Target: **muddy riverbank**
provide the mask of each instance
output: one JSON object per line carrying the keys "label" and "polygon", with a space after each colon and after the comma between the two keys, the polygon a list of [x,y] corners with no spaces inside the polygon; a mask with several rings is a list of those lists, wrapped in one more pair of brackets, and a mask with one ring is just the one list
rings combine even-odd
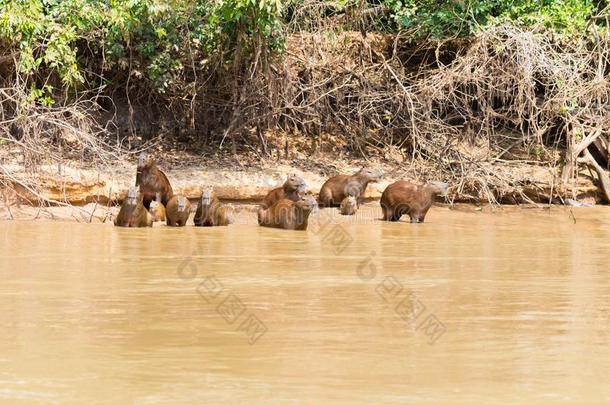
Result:
{"label": "muddy riverbank", "polygon": [[[71,220],[90,222],[107,222],[115,216],[128,188],[134,184],[136,168],[134,162],[126,161],[111,167],[90,168],[76,163],[72,165],[41,165],[35,173],[25,173],[23,167],[17,164],[2,166],[19,179],[29,178],[32,185],[14,183],[11,190],[3,190],[3,198],[0,202],[0,219],[36,219],[41,218]],[[212,185],[220,199],[244,210],[255,210],[256,205],[270,189],[280,186],[288,174],[296,173],[306,181],[310,190],[315,196],[327,178],[335,174],[356,172],[363,164],[378,168],[384,175],[383,180],[369,185],[365,194],[366,201],[370,203],[378,201],[387,185],[401,179],[422,182],[435,179],[427,176],[425,168],[416,164],[393,165],[382,161],[373,162],[340,160],[325,165],[302,159],[296,159],[289,162],[259,164],[209,166],[203,160],[185,165],[177,165],[170,162],[160,162],[159,167],[167,174],[175,193],[182,194],[193,200],[199,197],[203,185]],[[557,204],[565,191],[561,186],[558,171],[543,166],[526,166],[519,168],[508,168],[496,167],[495,170],[504,170],[520,180],[512,190],[488,187],[488,193],[475,193],[464,184],[450,184],[449,196],[444,202],[448,204],[467,203],[474,209],[478,206],[489,206],[490,202],[508,204],[548,205],[550,198]],[[590,178],[581,175],[576,183],[574,200],[595,205],[601,202],[597,193],[597,188]]]}

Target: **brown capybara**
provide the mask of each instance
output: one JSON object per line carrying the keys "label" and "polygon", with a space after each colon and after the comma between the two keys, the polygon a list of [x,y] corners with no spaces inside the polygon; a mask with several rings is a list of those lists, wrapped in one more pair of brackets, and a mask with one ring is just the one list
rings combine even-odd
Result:
{"label": "brown capybara", "polygon": [[363,168],[352,176],[344,175],[337,175],[332,177],[325,182],[320,190],[319,196],[318,200],[320,207],[338,207],[346,196],[355,196],[359,205],[363,194],[369,182],[375,182],[381,179],[382,175],[378,171],[368,168]]}
{"label": "brown capybara", "polygon": [[146,153],[142,153],[138,159],[138,163],[136,179],[136,186],[139,186],[144,206],[149,209],[151,201],[155,200],[157,192],[161,194],[161,203],[166,207],[170,199],[173,195],[173,191],[170,182],[162,171],[158,169],[155,163]]}
{"label": "brown capybara", "polygon": [[226,226],[233,222],[234,215],[231,207],[222,204],[218,199],[214,192],[212,186],[204,186],[197,208],[194,218],[194,222],[195,226]]}
{"label": "brown capybara", "polygon": [[115,221],[115,226],[130,227],[148,227],[152,226],[153,221],[151,216],[141,202],[141,197],[139,194],[137,186],[136,188],[130,188],[127,197],[123,203]]}
{"label": "brown capybara", "polygon": [[166,222],[168,226],[185,226],[189,216],[190,212],[191,205],[188,199],[185,196],[173,195],[169,201],[166,207]]}
{"label": "brown capybara", "polygon": [[258,222],[260,226],[288,229],[291,230],[306,230],[308,225],[308,219],[310,214],[317,206],[316,200],[310,194],[304,194],[299,196],[299,200],[295,201],[284,199],[278,200],[270,207],[266,209],[260,208],[258,211]]}
{"label": "brown capybara", "polygon": [[299,198],[299,193],[305,192],[306,184],[304,180],[295,174],[290,174],[287,178],[282,187],[279,187],[272,190],[265,196],[261,205],[264,209],[268,208],[280,199],[288,199],[296,202]]}
{"label": "brown capybara", "polygon": [[164,206],[161,201],[160,193],[157,193],[155,201],[151,201],[150,206],[149,212],[152,217],[154,222],[161,222],[166,221],[166,211]]}
{"label": "brown capybara", "polygon": [[433,202],[435,195],[446,196],[449,186],[445,183],[437,181],[430,182],[424,185],[413,184],[407,181],[398,181],[389,185],[383,192],[380,203],[383,211],[383,219],[389,221],[398,221],[402,215],[409,215],[412,223],[424,222],[426,214]]}
{"label": "brown capybara", "polygon": [[357,204],[357,200],[355,196],[348,196],[342,200],[340,207],[340,213],[343,215],[354,215],[356,212],[358,207]]}

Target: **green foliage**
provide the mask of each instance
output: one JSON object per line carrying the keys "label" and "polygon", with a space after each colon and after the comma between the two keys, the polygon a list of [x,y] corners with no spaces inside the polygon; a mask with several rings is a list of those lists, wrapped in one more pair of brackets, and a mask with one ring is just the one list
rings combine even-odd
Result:
{"label": "green foliage", "polygon": [[[284,25],[298,7],[306,7],[302,0],[0,0],[0,44],[19,53],[19,72],[27,75],[56,73],[66,88],[78,89],[105,84],[121,70],[136,80],[147,80],[154,91],[163,92],[174,85],[180,85],[179,78],[194,66],[201,68],[213,60],[221,60],[227,68],[238,58],[240,63],[248,63],[266,52],[271,55],[281,53],[285,39]],[[591,0],[438,0],[383,0],[382,4],[393,10],[390,19],[387,14],[376,15],[377,27],[391,25],[393,29],[406,29],[414,36],[439,38],[468,36],[483,26],[508,20],[524,25],[543,24],[565,34],[582,32],[595,8]],[[342,20],[345,29],[354,29],[359,10],[379,6],[380,0],[346,0],[326,1],[320,0],[321,18],[333,18],[343,13],[348,17]]]}
{"label": "green foliage", "polygon": [[[67,87],[88,81],[84,68],[90,60],[104,61],[103,70],[124,70],[137,79],[144,78],[150,80],[152,89],[164,92],[193,59],[204,61],[211,57],[221,55],[227,59],[237,48],[250,53],[255,45],[279,51],[282,45],[281,18],[282,6],[280,0],[198,0],[194,1],[182,0],[167,1],[157,0],[0,0],[0,43],[7,43],[19,50],[19,70],[24,73],[34,73],[43,68],[57,73]],[[102,72],[96,70],[94,77]]]}
{"label": "green foliage", "polygon": [[47,11],[49,2],[19,0],[7,2],[0,0],[0,39],[8,42],[17,47],[20,53],[19,66],[20,71],[26,73],[34,71],[44,64],[57,71],[66,84],[82,81],[83,77],[77,66],[77,55],[76,50],[72,45],[76,37],[76,28],[71,25],[65,25],[55,19]]}
{"label": "green foliage", "polygon": [[228,50],[238,49],[253,52],[259,45],[264,46],[276,51],[282,50],[283,41],[281,15],[283,10],[281,0],[217,0],[211,8],[208,21],[208,30],[213,34],[207,48],[211,50],[216,48]]}
{"label": "green foliage", "polygon": [[412,30],[417,36],[429,36],[437,38],[468,36],[483,26],[507,20],[520,24],[529,25],[542,24],[555,30],[559,33],[571,33],[583,31],[590,16],[593,12],[594,6],[590,0],[511,0],[507,1],[497,0],[466,1],[458,0],[388,0],[384,3],[393,10],[393,17],[399,27]]}

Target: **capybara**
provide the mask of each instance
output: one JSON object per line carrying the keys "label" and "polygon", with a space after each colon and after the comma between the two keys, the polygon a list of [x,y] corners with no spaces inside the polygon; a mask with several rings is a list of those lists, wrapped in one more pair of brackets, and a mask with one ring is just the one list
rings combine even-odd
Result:
{"label": "capybara", "polygon": [[173,195],[173,191],[170,183],[164,173],[158,169],[154,161],[146,153],[142,153],[138,159],[138,163],[136,179],[136,186],[139,186],[144,206],[149,209],[151,201],[155,200],[157,192],[161,194],[161,203],[166,207],[170,199]]}
{"label": "capybara", "polygon": [[161,222],[166,221],[166,211],[164,206],[161,201],[160,193],[157,193],[155,201],[151,201],[150,206],[149,212],[152,217],[154,222]]}
{"label": "capybara", "polygon": [[306,230],[308,225],[308,219],[311,212],[316,208],[317,204],[314,198],[308,194],[302,194],[296,202],[288,199],[281,199],[277,201],[270,207],[266,209],[261,207],[258,211],[258,222],[260,226],[279,228],[294,230]]}
{"label": "capybara", "polygon": [[382,175],[378,171],[368,168],[363,168],[352,176],[344,175],[337,175],[332,177],[325,182],[320,190],[318,202],[321,207],[338,207],[346,196],[355,196],[359,205],[363,194],[369,182],[375,182],[381,179]]}
{"label": "capybara", "polygon": [[383,219],[389,221],[397,221],[405,214],[409,215],[412,223],[424,222],[426,214],[433,202],[435,195],[446,196],[449,186],[445,183],[437,181],[430,182],[424,185],[413,184],[407,181],[398,181],[389,185],[383,192],[380,203],[383,211]]}
{"label": "capybara", "polygon": [[166,207],[166,222],[168,226],[185,226],[189,216],[190,212],[191,205],[188,199],[184,196],[174,195],[169,201]]}
{"label": "capybara", "polygon": [[356,212],[358,207],[357,206],[357,200],[355,196],[348,196],[342,200],[340,207],[340,213],[343,215],[354,215]]}
{"label": "capybara", "polygon": [[212,186],[204,186],[197,208],[194,218],[194,222],[195,226],[226,226],[233,222],[233,216],[234,218],[232,207],[224,205],[220,202],[214,192]]}
{"label": "capybara", "polygon": [[136,188],[130,188],[127,197],[124,201],[118,214],[114,222],[115,226],[130,227],[148,227],[152,226],[153,221],[151,216],[141,202],[141,197],[139,194],[137,186]]}
{"label": "capybara", "polygon": [[299,198],[299,193],[304,193],[306,186],[306,182],[295,174],[290,174],[287,178],[282,187],[279,187],[272,190],[265,196],[261,205],[264,209],[268,208],[280,199],[288,199],[296,202]]}

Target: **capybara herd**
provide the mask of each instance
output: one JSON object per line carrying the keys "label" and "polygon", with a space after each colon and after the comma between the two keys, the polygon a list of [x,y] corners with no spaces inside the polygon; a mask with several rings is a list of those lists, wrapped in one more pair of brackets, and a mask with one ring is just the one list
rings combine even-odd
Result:
{"label": "capybara herd", "polygon": [[[306,182],[294,173],[288,176],[282,186],[269,191],[262,201],[258,210],[258,222],[260,226],[293,230],[307,230],[309,215],[320,207],[338,207],[341,215],[355,215],[362,202],[367,185],[382,179],[382,174],[374,169],[364,167],[352,175],[337,175],[330,178],[321,187],[317,201],[306,189]],[[155,222],[166,222],[167,226],[185,226],[191,214],[191,203],[186,196],[174,194],[169,180],[150,157],[141,153],[138,162],[135,187],[130,189],[114,222],[116,226],[129,227],[150,227]],[[436,196],[447,196],[448,185],[437,180],[422,185],[404,181],[398,181],[387,186],[382,195],[380,202],[384,221],[399,221],[402,215],[408,215],[412,223],[424,222],[425,217]],[[226,226],[234,222],[234,212],[231,206],[223,204],[215,194],[212,186],[203,185],[201,196],[198,200],[193,222],[194,226]]]}

